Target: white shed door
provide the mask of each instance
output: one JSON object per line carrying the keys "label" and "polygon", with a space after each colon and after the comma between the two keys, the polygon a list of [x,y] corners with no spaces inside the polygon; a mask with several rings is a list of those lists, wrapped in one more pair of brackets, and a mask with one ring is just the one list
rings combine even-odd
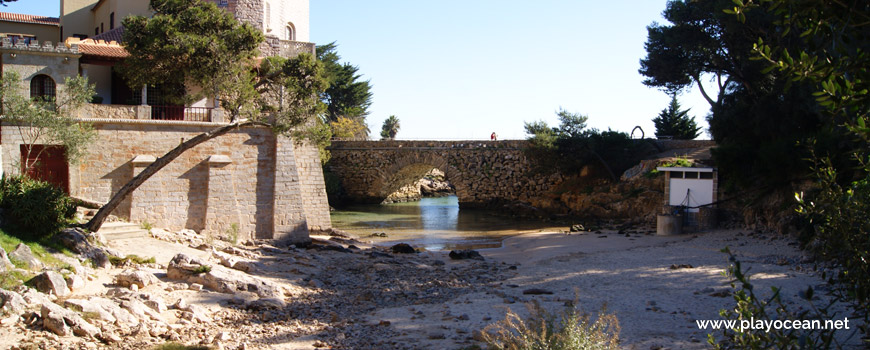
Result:
{"label": "white shed door", "polygon": [[[695,207],[712,203],[713,201],[713,181],[709,179],[670,179],[670,186],[669,205],[675,206],[685,205],[689,207]],[[690,212],[698,212],[697,208],[687,210]]]}

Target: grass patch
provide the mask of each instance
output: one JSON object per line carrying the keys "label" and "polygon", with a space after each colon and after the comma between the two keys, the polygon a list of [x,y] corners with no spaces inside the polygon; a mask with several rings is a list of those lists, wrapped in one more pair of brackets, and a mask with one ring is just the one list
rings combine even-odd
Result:
{"label": "grass patch", "polygon": [[128,266],[133,265],[147,264],[151,264],[156,263],[156,259],[154,257],[146,258],[140,257],[136,255],[128,255],[124,257],[109,256],[109,260],[112,265],[118,267]]}
{"label": "grass patch", "polygon": [[594,318],[587,313],[582,312],[575,307],[570,307],[558,313],[549,313],[536,301],[527,305],[531,316],[525,320],[509,309],[504,320],[497,322],[486,327],[483,333],[484,339],[490,349],[509,350],[530,350],[537,349],[570,350],[590,349],[599,350],[619,349],[619,333],[620,329],[617,317],[606,312],[606,306],[602,308]]}
{"label": "grass patch", "polygon": [[0,288],[8,290],[11,290],[23,284],[27,281],[35,277],[35,274],[31,274],[22,272],[18,270],[14,270],[0,273]]}
{"label": "grass patch", "polygon": [[206,346],[202,346],[198,345],[190,346],[178,343],[171,342],[160,345],[153,348],[155,350],[210,350],[213,348]]}
{"label": "grass patch", "polygon": [[212,270],[212,267],[208,265],[202,265],[193,271],[193,274],[197,274],[208,273]]}
{"label": "grass patch", "polygon": [[29,247],[34,255],[45,264],[49,266],[63,268],[69,265],[53,256],[51,253],[58,252],[68,256],[74,256],[74,254],[66,248],[56,242],[34,241],[25,241],[0,229],[0,247],[9,252],[14,251],[19,244],[23,243]]}

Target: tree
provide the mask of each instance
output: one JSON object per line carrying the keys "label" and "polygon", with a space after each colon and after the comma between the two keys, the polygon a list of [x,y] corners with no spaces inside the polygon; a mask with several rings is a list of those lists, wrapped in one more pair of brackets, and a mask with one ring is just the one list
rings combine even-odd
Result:
{"label": "tree", "polygon": [[[326,118],[327,122],[334,122],[343,117],[355,120],[361,125],[367,126],[365,120],[369,113],[368,109],[371,104],[372,94],[370,80],[362,81],[358,73],[359,68],[348,63],[339,63],[341,58],[338,54],[336,42],[315,47],[318,61],[323,63],[325,70],[325,76],[330,86],[321,95],[323,102],[327,104]],[[358,138],[367,138],[370,130],[366,127],[359,134],[354,136]]]}
{"label": "tree", "polygon": [[97,231],[108,216],[124,199],[149,178],[191,148],[239,128],[255,126],[266,126],[281,134],[290,134],[294,128],[311,122],[323,109],[318,97],[326,86],[322,65],[310,55],[303,54],[291,59],[273,58],[265,60],[255,74],[254,56],[263,36],[249,25],[239,23],[232,16],[215,5],[197,0],[151,0],[151,6],[155,13],[151,18],[129,17],[125,19],[125,46],[131,55],[124,63],[123,74],[134,84],[165,84],[185,86],[201,86],[204,94],[213,94],[224,109],[230,112],[230,123],[216,128],[185,141],[159,158],[119,189],[86,225],[89,230]]}
{"label": "tree", "polygon": [[653,119],[656,129],[656,136],[659,138],[669,137],[675,139],[690,140],[694,139],[700,135],[700,129],[692,117],[688,116],[689,110],[682,110],[675,93],[674,93],[668,107],[660,112],[658,116]]}
{"label": "tree", "polygon": [[337,139],[350,140],[357,139],[365,128],[358,120],[344,117],[340,117],[336,120],[329,123],[330,127],[332,130],[332,136]]}
{"label": "tree", "polygon": [[[836,127],[826,121],[812,101],[813,90],[805,83],[792,81],[792,77],[767,69],[767,64],[753,54],[753,46],[760,37],[767,38],[780,35],[782,30],[773,17],[760,11],[746,15],[744,23],[724,10],[733,8],[735,3],[730,0],[715,0],[701,1],[671,0],[662,15],[671,23],[649,25],[646,45],[647,56],[641,60],[640,73],[647,77],[644,84],[672,93],[697,85],[712,107],[708,119],[711,134],[718,146],[711,151],[718,165],[724,189],[768,190],[785,187],[809,176],[807,164],[802,160],[809,157],[808,143],[817,138],[816,149],[820,153],[836,152],[842,145],[838,140]],[[719,91],[707,91],[701,83],[711,77]],[[786,33],[787,41],[797,40],[800,33]]]}
{"label": "tree", "polygon": [[82,77],[66,78],[63,89],[58,89],[58,96],[45,98],[28,98],[22,95],[22,91],[26,91],[19,74],[15,72],[5,72],[0,85],[0,96],[4,117],[4,123],[15,126],[22,140],[25,151],[23,171],[26,175],[33,167],[45,148],[34,148],[36,144],[60,145],[64,147],[64,156],[70,164],[77,164],[84,154],[87,146],[95,136],[95,132],[90,125],[77,122],[73,116],[75,111],[88,102],[94,94],[94,86],[87,83],[87,79]]}
{"label": "tree", "polygon": [[382,140],[394,140],[400,128],[400,124],[399,119],[395,116],[391,114],[384,122],[382,126],[381,136]]}

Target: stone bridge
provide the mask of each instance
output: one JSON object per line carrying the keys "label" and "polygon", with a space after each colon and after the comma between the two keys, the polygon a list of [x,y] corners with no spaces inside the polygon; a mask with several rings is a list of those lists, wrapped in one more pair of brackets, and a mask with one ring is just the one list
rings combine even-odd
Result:
{"label": "stone bridge", "polygon": [[448,181],[453,184],[461,207],[486,207],[536,197],[549,190],[561,178],[557,175],[531,174],[532,164],[523,151],[528,142],[520,140],[504,141],[334,141],[329,149],[332,156],[326,169],[339,178],[348,200],[365,203],[380,203],[389,195],[402,187],[422,178],[431,169],[436,168],[444,172]]}

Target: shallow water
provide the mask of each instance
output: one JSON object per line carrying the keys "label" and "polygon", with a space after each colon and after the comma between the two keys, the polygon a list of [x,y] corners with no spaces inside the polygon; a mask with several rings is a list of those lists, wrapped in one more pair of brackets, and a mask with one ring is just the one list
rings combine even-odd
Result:
{"label": "shallow water", "polygon": [[[373,242],[380,245],[387,245],[402,242],[430,250],[475,249],[500,247],[504,238],[524,233],[553,229],[553,225],[537,220],[525,220],[496,215],[494,211],[464,209],[460,211],[457,196],[425,198],[417,202],[398,203],[383,205],[356,205],[332,212],[331,219],[334,227],[360,236],[362,240]],[[373,237],[373,233],[385,233],[387,237]]]}

